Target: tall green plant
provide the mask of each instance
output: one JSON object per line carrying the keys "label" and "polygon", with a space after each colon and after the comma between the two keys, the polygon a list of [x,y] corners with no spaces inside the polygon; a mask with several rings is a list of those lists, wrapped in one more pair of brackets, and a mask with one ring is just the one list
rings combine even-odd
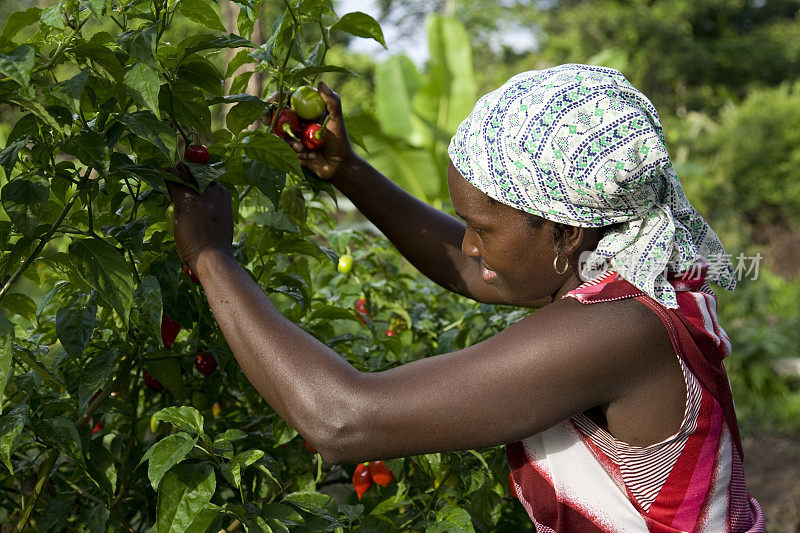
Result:
{"label": "tall green plant", "polygon": [[356,121],[365,135],[369,161],[412,193],[431,203],[439,204],[448,197],[446,173],[448,163],[447,146],[458,125],[471,111],[476,99],[470,43],[463,25],[453,17],[433,13],[427,18],[428,41],[430,59],[422,72],[404,55],[393,56],[376,68],[375,83],[375,117],[357,117]]}

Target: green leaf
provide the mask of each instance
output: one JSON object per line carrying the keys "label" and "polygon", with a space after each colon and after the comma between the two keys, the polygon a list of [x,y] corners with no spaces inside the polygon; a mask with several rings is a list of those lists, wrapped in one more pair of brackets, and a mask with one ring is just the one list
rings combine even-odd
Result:
{"label": "green leaf", "polygon": [[128,53],[133,59],[137,60],[154,69],[158,70],[158,64],[156,60],[156,42],[158,23],[153,23],[141,29],[135,30],[130,30],[117,35],[116,40],[120,47]]}
{"label": "green leaf", "polygon": [[20,316],[28,320],[33,324],[36,320],[36,303],[27,295],[20,293],[9,293],[4,296],[2,306],[6,309],[8,313]]}
{"label": "green leaf", "polygon": [[76,157],[87,166],[95,169],[103,175],[107,174],[110,166],[110,154],[108,149],[102,136],[95,132],[90,130],[83,130],[77,135],[73,135],[64,147],[64,152]]}
{"label": "green leaf", "polygon": [[225,175],[225,167],[223,162],[217,162],[205,165],[184,161],[198,184],[198,189],[201,194],[211,182],[218,180]]}
{"label": "green leaf", "polygon": [[214,444],[225,442],[231,442],[235,441],[240,440],[247,437],[247,433],[241,430],[237,429],[230,429],[216,436],[214,440]]}
{"label": "green leaf", "polygon": [[40,18],[41,22],[46,25],[59,30],[64,30],[65,28],[61,11],[61,5],[53,5],[42,10]]}
{"label": "green leaf", "polygon": [[161,328],[160,328],[162,316],[162,296],[159,282],[155,276],[150,275],[143,278],[133,295],[133,305],[130,316],[131,323],[161,345]]}
{"label": "green leaf", "polygon": [[79,522],[80,522],[77,529],[78,533],[106,533],[106,526],[109,516],[109,511],[104,504],[99,504],[92,507],[87,508],[86,512],[80,517]]}
{"label": "green leaf", "polygon": [[165,84],[159,94],[159,105],[163,112],[171,115],[176,121],[189,125],[207,137],[212,137],[211,124],[211,114],[206,101],[201,91],[187,80],[178,80],[170,87]]}
{"label": "green leaf", "polygon": [[203,508],[194,518],[190,526],[186,529],[184,533],[205,533],[215,519],[221,512],[220,507],[211,503],[207,503]]}
{"label": "green leaf", "polygon": [[297,436],[298,432],[288,424],[281,417],[277,417],[273,420],[272,429],[273,437],[274,441],[273,445],[276,447],[289,442]]}
{"label": "green leaf", "polygon": [[230,461],[222,465],[221,470],[225,478],[237,489],[241,489],[241,472],[248,466],[259,460],[265,453],[261,450],[248,450],[238,454]]}
{"label": "green leaf", "polygon": [[90,74],[90,68],[84,68],[80,73],[69,79],[54,85],[50,90],[50,96],[62,102],[74,113],[78,113],[80,109],[80,100]]}
{"label": "green leaf", "polygon": [[[13,324],[3,316],[0,316],[0,394],[4,391],[9,375],[13,354],[13,343],[15,339],[15,333]],[[0,413],[2,413],[2,402],[0,402]]]}
{"label": "green leaf", "polygon": [[134,280],[129,266],[124,257],[117,249],[101,239],[91,238],[87,239],[74,239],[68,249],[71,262],[83,281],[98,292],[101,298],[116,311],[126,324],[132,302],[134,286]]}
{"label": "green leaf", "polygon": [[260,161],[266,164],[270,167],[275,170],[295,173],[299,175],[301,172],[296,152],[285,142],[281,139],[273,135],[259,132],[248,137],[243,145],[245,154],[250,158],[256,161]]}
{"label": "green leaf", "polygon": [[391,56],[387,61],[376,66],[375,77],[375,102],[376,114],[383,132],[389,135],[411,142],[414,138],[419,136],[419,130],[424,127],[414,116],[412,109],[412,99],[421,82],[421,76],[413,62],[405,55]]}
{"label": "green leaf", "polygon": [[86,7],[99,19],[102,17],[102,13],[106,3],[105,0],[80,0],[80,4]]}
{"label": "green leaf", "polygon": [[167,390],[181,400],[184,398],[184,391],[180,365],[173,353],[166,349],[149,352],[148,357],[159,357],[159,360],[145,360],[145,367]]}
{"label": "green leaf", "polygon": [[184,56],[201,51],[210,49],[229,48],[241,48],[243,47],[254,48],[258,47],[249,40],[234,34],[229,34],[225,36],[203,35],[197,35],[187,38],[178,45],[179,50],[183,50]]}
{"label": "green leaf", "polygon": [[45,124],[52,128],[56,133],[62,133],[62,127],[54,117],[36,100],[20,93],[18,94],[5,95],[5,99],[9,102],[15,104],[24,110],[31,112]]}
{"label": "green leaf", "polygon": [[27,137],[8,144],[0,153],[0,165],[5,171],[6,179],[10,181],[13,169],[17,165],[19,152],[27,143]]}
{"label": "green leaf", "polygon": [[226,103],[249,102],[266,106],[268,103],[257,96],[245,93],[241,93],[239,94],[234,94],[211,98],[206,102],[210,105],[221,103]]}
{"label": "green leaf", "polygon": [[0,54],[0,73],[4,74],[18,83],[23,89],[27,89],[30,81],[30,77],[34,64],[34,52],[33,48],[27,45],[22,45],[8,54]]}
{"label": "green leaf", "polygon": [[99,440],[90,440],[88,444],[86,467],[87,473],[96,486],[102,490],[108,499],[113,498],[117,483],[118,478],[114,458],[111,454]]}
{"label": "green leaf", "polygon": [[[125,248],[134,252],[140,259],[141,257],[143,242],[149,216],[145,216],[135,219],[123,225],[102,227],[102,231],[107,235],[113,238]],[[158,176],[158,171],[153,170]]]}
{"label": "green leaf", "polygon": [[61,453],[77,461],[81,466],[85,468],[85,462],[80,437],[76,428],[73,422],[67,418],[63,417],[57,417],[52,419],[44,419],[39,422],[36,429],[38,435],[45,444],[56,447]]}
{"label": "green leaf", "polygon": [[131,96],[138,105],[145,108],[153,113],[157,119],[160,119],[160,111],[158,107],[158,97],[160,85],[158,72],[153,68],[148,66],[142,62],[137,62],[130,67],[124,75],[124,82],[128,95]]}
{"label": "green leaf", "polygon": [[[287,495],[283,500],[284,503],[289,503],[309,513],[322,518],[333,528],[342,526],[337,517],[338,513],[338,507],[335,501],[330,496],[318,492],[308,491],[299,491]],[[333,529],[326,529],[329,531]]]}
{"label": "green leaf", "polygon": [[234,135],[244,130],[252,123],[258,120],[263,116],[267,109],[265,104],[249,102],[239,102],[231,108],[226,116],[226,128]]}
{"label": "green leaf", "polygon": [[202,57],[195,55],[183,62],[178,70],[178,77],[187,81],[203,90],[217,97],[222,96],[224,85],[224,79],[213,63]]}
{"label": "green leaf", "polygon": [[[131,176],[146,183],[151,187],[168,196],[168,191],[164,182],[164,174],[154,167],[142,165],[136,165],[127,155],[114,151],[111,155],[111,171],[126,173]],[[133,220],[131,224],[136,223]],[[124,244],[123,246],[129,247]],[[111,236],[115,236],[108,233]]]}
{"label": "green leaf", "polygon": [[28,417],[29,409],[28,405],[23,403],[7,413],[0,418],[0,458],[13,477],[14,474],[11,456],[15,449],[18,443]]}
{"label": "green leaf", "polygon": [[426,528],[426,533],[475,533],[471,518],[468,511],[462,508],[447,506],[440,510],[437,514],[437,525]]}
{"label": "green leaf", "polygon": [[176,533],[185,531],[191,527],[193,522],[205,509],[216,489],[216,481],[213,467],[207,463],[198,464],[180,464],[170,469],[161,481],[158,496],[156,515],[156,523],[153,529],[153,533]]}
{"label": "green leaf", "polygon": [[90,360],[83,368],[79,378],[80,382],[78,388],[78,409],[82,411],[89,402],[92,397],[116,370],[116,363],[119,357],[119,352],[116,350],[103,350]]}
{"label": "green leaf", "polygon": [[50,195],[50,190],[47,182],[37,177],[18,178],[6,184],[0,192],[0,200],[9,218],[16,229],[25,236],[32,236],[44,212],[45,205]]}
{"label": "green leaf", "polygon": [[178,10],[182,15],[191,20],[198,23],[207,28],[225,32],[226,29],[220,20],[219,14],[208,4],[202,0],[180,0],[178,6]]}
{"label": "green leaf", "polygon": [[172,161],[177,159],[177,133],[165,123],[161,121],[149,111],[141,111],[134,113],[124,115],[118,119],[124,124],[136,135],[152,144],[162,151],[167,158]]}
{"label": "green leaf", "polygon": [[332,72],[356,76],[357,78],[358,74],[348,68],[334,65],[322,65],[320,66],[311,66],[292,69],[290,73],[293,79],[298,81],[303,79],[312,77],[319,74]]}
{"label": "green leaf", "polygon": [[237,69],[246,64],[254,63],[256,61],[254,59],[248,50],[240,50],[228,64],[225,75],[226,77],[230,77],[234,74]]}
{"label": "green leaf", "polygon": [[25,10],[11,12],[8,17],[0,35],[0,43],[4,46],[11,41],[16,34],[22,29],[38,21],[42,10],[37,7],[32,7]]}
{"label": "green leaf", "polygon": [[160,410],[153,416],[157,420],[161,420],[172,424],[185,431],[195,434],[202,434],[204,421],[202,414],[197,409],[187,406],[182,406],[178,407],[168,407]]}
{"label": "green leaf", "polygon": [[82,299],[75,299],[68,305],[59,309],[56,314],[55,327],[58,338],[67,353],[74,357],[80,357],[91,339],[93,333],[96,326],[97,305],[93,301],[88,304]]}
{"label": "green leaf", "polygon": [[275,170],[266,163],[259,161],[246,160],[243,164],[243,167],[248,183],[257,187],[272,203],[274,207],[279,207],[280,197],[286,183],[286,171],[281,171]]}
{"label": "green leaf", "polygon": [[176,434],[170,435],[159,441],[149,448],[142,458],[142,462],[148,459],[148,477],[154,490],[157,490],[163,476],[175,465],[182,461],[197,442],[197,437],[192,437],[185,433],[181,432]]}
{"label": "green leaf", "polygon": [[91,42],[83,43],[75,48],[75,52],[77,56],[91,61],[93,67],[92,71],[103,76],[110,81],[114,83],[122,83],[123,74],[120,59],[107,47],[98,43]]}
{"label": "green leaf", "polygon": [[384,39],[382,31],[377,21],[368,14],[361,12],[352,12],[345,15],[330,28],[330,31],[342,31],[358,37],[371,38],[375,40],[387,49]]}

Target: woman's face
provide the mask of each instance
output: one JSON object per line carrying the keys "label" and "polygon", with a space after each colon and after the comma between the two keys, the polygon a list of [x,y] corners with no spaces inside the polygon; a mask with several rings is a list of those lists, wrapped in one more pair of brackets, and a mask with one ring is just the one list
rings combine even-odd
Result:
{"label": "woman's face", "polygon": [[[537,229],[530,226],[528,216],[520,210],[492,200],[484,193],[465,180],[451,162],[448,169],[447,179],[452,202],[458,215],[464,220],[467,226],[462,245],[462,253],[480,259],[482,276],[485,282],[493,286],[502,298],[513,304],[529,307],[541,307],[550,303],[565,293],[577,287],[580,283],[572,268],[562,275],[557,274],[552,265],[557,251],[553,235],[553,222],[547,221]],[[558,263],[559,268],[563,268],[565,257],[562,253]]]}

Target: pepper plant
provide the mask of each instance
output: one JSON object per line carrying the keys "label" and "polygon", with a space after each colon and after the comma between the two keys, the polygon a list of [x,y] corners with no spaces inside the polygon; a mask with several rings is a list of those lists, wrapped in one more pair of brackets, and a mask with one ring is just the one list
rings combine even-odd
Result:
{"label": "pepper plant", "polygon": [[[356,497],[351,481],[356,465],[327,465],[264,401],[242,375],[191,272],[183,269],[174,249],[166,186],[187,145],[208,144],[209,163],[183,161],[201,191],[214,179],[231,188],[236,226],[235,254],[285,315],[341,354],[362,371],[378,371],[422,357],[459,348],[493,334],[521,316],[520,312],[467,303],[411,273],[385,241],[334,226],[335,191],[300,168],[295,153],[260,120],[271,108],[264,94],[278,90],[277,108],[287,105],[284,90],[314,82],[321,73],[347,70],[324,62],[331,38],[343,33],[384,42],[379,24],[358,11],[339,17],[328,0],[285,0],[275,21],[260,21],[272,31],[262,46],[249,41],[262,2],[239,0],[235,33],[227,32],[215,4],[201,0],[64,0],[43,9],[36,7],[10,14],[0,36],[0,109],[9,127],[1,130],[0,257],[0,522],[13,531],[256,531],[487,531],[531,529],[523,509],[509,496],[503,448],[386,460],[395,481]],[[253,70],[266,73],[262,95],[245,92]],[[336,271],[340,254],[354,257],[352,271]],[[369,315],[354,313],[354,302],[365,299]]]}

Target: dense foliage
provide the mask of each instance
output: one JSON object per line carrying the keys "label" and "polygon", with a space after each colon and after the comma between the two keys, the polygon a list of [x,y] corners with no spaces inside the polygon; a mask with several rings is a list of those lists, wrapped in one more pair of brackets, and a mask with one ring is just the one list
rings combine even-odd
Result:
{"label": "dense foliage", "polygon": [[[174,250],[166,200],[166,181],[176,179],[163,169],[176,163],[188,142],[208,143],[212,157],[207,165],[185,161],[202,189],[216,179],[235,191],[236,254],[285,315],[363,370],[377,371],[414,359],[459,348],[493,334],[521,316],[519,311],[467,304],[410,274],[386,244],[356,232],[335,230],[332,187],[301,171],[293,151],[258,121],[270,107],[263,94],[245,93],[254,69],[265,76],[264,92],[314,81],[319,73],[348,71],[324,61],[331,38],[342,32],[383,42],[379,24],[360,12],[339,17],[325,0],[287,1],[263,46],[249,41],[259,5],[238,1],[237,33],[226,33],[216,6],[203,0],[106,2],[91,0],[16,11],[8,17],[0,38],[0,100],[16,110],[0,156],[4,176],[0,198],[3,207],[0,306],[0,384],[4,389],[0,417],[0,521],[18,530],[59,531],[214,531],[231,526],[253,531],[517,530],[531,526],[522,508],[509,496],[503,448],[386,460],[394,481],[370,489],[359,502],[351,486],[355,465],[331,466],[305,446],[302,437],[275,414],[242,375],[214,321],[200,287],[183,268]],[[355,268],[346,275],[335,268],[340,255],[354,256]],[[358,299],[366,300],[366,314],[353,311]]]}

